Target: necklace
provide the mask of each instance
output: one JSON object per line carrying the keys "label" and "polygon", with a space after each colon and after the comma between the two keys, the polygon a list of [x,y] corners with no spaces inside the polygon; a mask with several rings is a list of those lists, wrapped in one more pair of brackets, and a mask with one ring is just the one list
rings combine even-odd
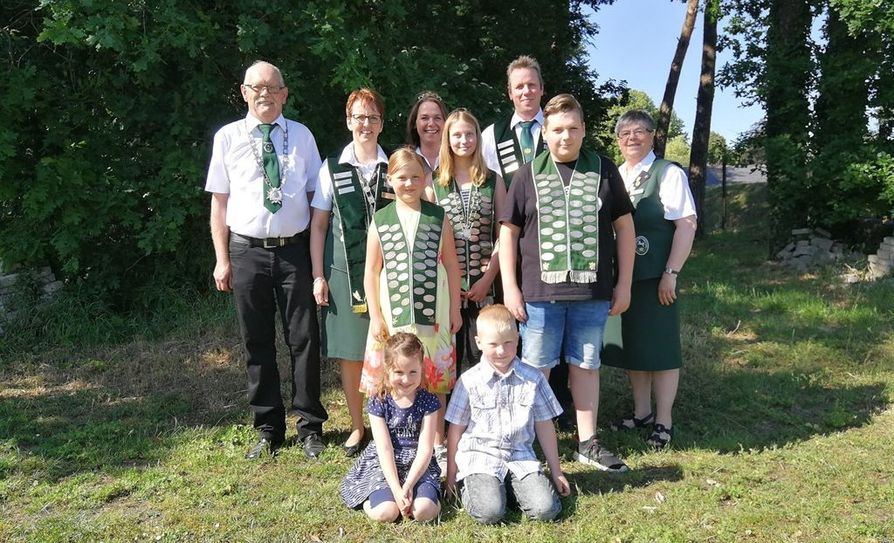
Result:
{"label": "necklace", "polygon": [[368,225],[371,221],[371,218],[375,212],[376,203],[380,186],[379,177],[380,163],[376,163],[374,169],[366,176],[360,167],[356,168],[360,182],[366,201],[366,221]]}
{"label": "necklace", "polygon": [[453,189],[452,195],[462,212],[461,221],[457,221],[457,236],[464,240],[469,241],[472,235],[472,225],[478,221],[480,214],[480,193],[476,184],[472,183],[470,191],[468,207],[465,206],[461,194],[461,190],[457,181],[453,177]]}
{"label": "necklace", "polygon": [[564,184],[564,180],[562,180],[560,171],[554,159],[551,157],[549,158],[553,161],[553,165],[560,179],[563,183],[563,187],[566,200],[566,207],[568,202],[567,202],[572,183],[574,182],[574,178],[576,171],[577,161],[575,161],[575,165],[573,169],[567,185]]}
{"label": "necklace", "polygon": [[351,148],[352,162],[357,165],[353,167],[357,175],[367,204],[365,208],[366,214],[366,225],[370,223],[371,219],[375,212],[376,203],[380,187],[380,173],[381,164],[378,160],[366,163],[361,163],[352,144]]}
{"label": "necklace", "polygon": [[[246,118],[245,125],[246,135],[248,139],[249,146],[263,175],[267,198],[271,202],[275,204],[281,204],[283,197],[281,182],[279,187],[274,186],[269,177],[264,167],[262,158],[255,146],[248,125],[248,121]],[[281,178],[286,170],[288,154],[288,127],[286,121],[283,127],[283,152],[281,156],[277,154],[277,159],[279,163]],[[264,152],[275,152],[275,148],[271,142],[264,143],[262,140],[262,148]]]}

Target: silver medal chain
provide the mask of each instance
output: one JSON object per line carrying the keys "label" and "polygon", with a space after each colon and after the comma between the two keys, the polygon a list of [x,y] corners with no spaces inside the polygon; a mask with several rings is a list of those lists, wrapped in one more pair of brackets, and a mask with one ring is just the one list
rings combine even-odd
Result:
{"label": "silver medal chain", "polygon": [[[288,150],[288,130],[287,121],[283,123],[283,154],[275,153],[275,145],[272,150],[276,155],[280,170],[280,187],[274,187],[264,167],[262,156],[255,147],[248,125],[247,119],[245,122],[245,128],[250,148],[255,158],[263,177],[268,200],[276,204],[282,204],[282,187],[284,180],[284,176],[286,169],[286,162]],[[271,136],[271,146],[273,145]],[[263,139],[261,144],[263,147]]]}
{"label": "silver medal chain", "polygon": [[480,215],[480,208],[481,200],[477,185],[473,182],[470,191],[468,209],[464,204],[462,199],[461,190],[455,178],[453,178],[454,189],[453,193],[462,212],[462,218],[460,224],[462,227],[458,236],[467,241],[471,240],[472,224],[478,220]]}

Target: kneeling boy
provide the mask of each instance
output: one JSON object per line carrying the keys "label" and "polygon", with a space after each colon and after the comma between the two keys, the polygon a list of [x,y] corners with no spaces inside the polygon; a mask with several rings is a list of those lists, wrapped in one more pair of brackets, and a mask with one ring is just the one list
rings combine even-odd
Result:
{"label": "kneeling boy", "polygon": [[[560,467],[556,435],[552,420],[562,411],[541,371],[522,363],[516,356],[518,337],[514,318],[503,305],[493,305],[482,309],[478,317],[476,342],[482,353],[481,361],[462,375],[453,390],[445,418],[451,423],[448,432],[448,459],[446,480],[448,491],[454,493],[457,482],[461,482],[461,498],[464,509],[477,521],[486,524],[498,523],[505,515],[507,490],[511,491],[522,511],[533,520],[553,520],[562,509],[556,492],[565,497],[570,493],[569,484]],[[545,455],[552,481],[543,472],[532,447],[535,434]]]}

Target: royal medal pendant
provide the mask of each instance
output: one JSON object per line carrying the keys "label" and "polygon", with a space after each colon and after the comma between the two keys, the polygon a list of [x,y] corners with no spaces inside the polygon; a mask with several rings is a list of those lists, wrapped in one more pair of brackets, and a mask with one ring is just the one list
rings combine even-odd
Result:
{"label": "royal medal pendant", "polygon": [[275,204],[281,204],[283,196],[282,195],[282,191],[280,187],[269,187],[267,193],[267,199],[271,202]]}
{"label": "royal medal pendant", "polygon": [[470,240],[472,234],[471,227],[467,226],[462,229],[460,236],[463,239],[467,241]]}

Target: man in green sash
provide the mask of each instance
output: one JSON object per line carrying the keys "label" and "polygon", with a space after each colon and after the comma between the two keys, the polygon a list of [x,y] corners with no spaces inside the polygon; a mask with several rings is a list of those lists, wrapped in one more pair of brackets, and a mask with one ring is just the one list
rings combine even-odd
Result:
{"label": "man in green sash", "polygon": [[[512,61],[507,68],[507,93],[514,106],[513,114],[487,127],[482,133],[482,153],[489,169],[500,173],[508,190],[514,174],[546,149],[542,128],[544,120],[540,102],[544,94],[544,84],[539,63],[532,57],[523,55]],[[550,376],[550,386],[562,406],[571,405],[571,398],[567,387],[568,377],[568,368],[563,359]],[[573,423],[568,414],[563,412],[557,420],[561,429],[573,429]],[[498,289],[497,300],[501,299],[501,293]]]}
{"label": "man in green sash", "polygon": [[540,369],[548,376],[563,354],[569,365],[571,391],[575,407],[579,441],[575,456],[577,460],[609,472],[627,472],[627,466],[612,452],[601,446],[596,436],[599,389],[600,350],[605,322],[608,316],[622,313],[629,305],[634,253],[633,209],[616,166],[608,159],[582,147],[585,131],[582,108],[572,95],[562,94],[551,99],[544,109],[544,136],[550,152],[539,155],[516,174],[508,192],[506,209],[502,214],[499,253],[505,304],[521,323],[523,362]]}
{"label": "man in green sash", "polygon": [[515,172],[545,149],[541,131],[544,122],[543,113],[540,107],[540,101],[544,93],[544,87],[539,63],[532,57],[524,55],[512,61],[507,68],[507,93],[514,106],[514,111],[511,117],[502,119],[484,129],[482,133],[482,151],[488,168],[499,173],[508,187]]}

